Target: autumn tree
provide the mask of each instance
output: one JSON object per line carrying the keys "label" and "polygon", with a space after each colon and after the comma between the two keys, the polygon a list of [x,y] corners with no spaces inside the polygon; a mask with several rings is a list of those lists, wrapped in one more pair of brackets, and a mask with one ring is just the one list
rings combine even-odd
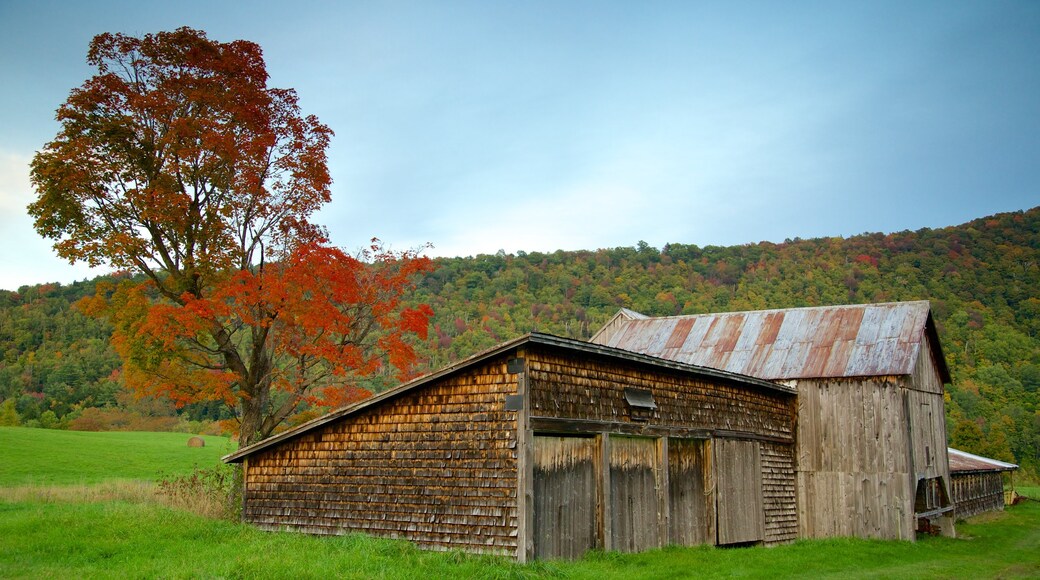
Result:
{"label": "autumn tree", "polygon": [[63,258],[142,273],[148,282],[101,286],[86,310],[109,318],[115,327],[113,341],[123,360],[126,382],[140,393],[165,395],[180,403],[218,399],[234,407],[240,422],[240,445],[267,438],[282,421],[308,404],[337,405],[364,396],[355,379],[390,365],[401,378],[409,375],[415,356],[407,335],[425,336],[430,310],[425,306],[403,308],[399,299],[430,262],[414,252],[387,253],[378,242],[357,256],[329,246],[325,230],[310,221],[312,214],[331,199],[326,153],[332,131],[313,116],[302,116],[294,90],[270,88],[260,46],[246,41],[216,42],[200,31],[183,28],[140,37],[103,33],[92,40],[86,60],[98,70],[57,111],[60,133],[33,158],[31,174],[38,198],[28,207],[38,230]]}

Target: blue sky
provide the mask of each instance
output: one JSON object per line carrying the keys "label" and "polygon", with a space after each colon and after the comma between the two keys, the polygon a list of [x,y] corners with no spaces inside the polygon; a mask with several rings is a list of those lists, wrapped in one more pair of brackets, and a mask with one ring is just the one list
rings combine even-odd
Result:
{"label": "blue sky", "polygon": [[314,113],[337,133],[329,152],[334,200],[316,219],[329,227],[333,243],[354,250],[376,235],[398,250],[433,243],[432,255],[568,250],[674,242],[723,245],[954,225],[983,215],[1040,206],[1040,2],[503,2],[307,2],[291,8],[284,2],[0,2],[0,217],[0,289],[51,281],[70,282],[93,274],[59,260],[32,228],[24,208],[33,198],[26,167],[34,152],[57,134],[54,109],[93,72],[85,65],[86,44],[98,32],[150,33],[186,25],[204,30],[216,40],[248,39],[263,46],[272,86],[296,88],[305,113]]}

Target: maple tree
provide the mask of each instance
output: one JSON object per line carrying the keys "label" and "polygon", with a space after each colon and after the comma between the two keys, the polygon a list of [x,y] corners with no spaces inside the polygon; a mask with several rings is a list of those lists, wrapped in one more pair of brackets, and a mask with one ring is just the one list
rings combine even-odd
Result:
{"label": "maple tree", "polygon": [[335,406],[366,396],[355,379],[391,365],[401,379],[410,375],[416,357],[407,336],[424,337],[431,312],[428,306],[402,307],[400,299],[419,273],[430,269],[430,262],[416,252],[390,253],[377,241],[356,257],[328,245],[326,231],[309,219],[331,196],[326,150],[333,132],[313,116],[302,116],[294,90],[270,88],[260,46],[246,41],[216,42],[197,29],[184,28],[140,37],[103,33],[92,40],[86,59],[98,72],[72,93],[56,114],[62,129],[33,159],[30,175],[38,197],[28,208],[39,234],[55,241],[55,251],[65,259],[144,273],[147,282],[102,285],[84,309],[108,318],[114,326],[113,343],[124,362],[124,380],[139,393],[165,395],[180,404],[217,399],[237,408],[241,446],[268,437],[281,422],[308,405]]}

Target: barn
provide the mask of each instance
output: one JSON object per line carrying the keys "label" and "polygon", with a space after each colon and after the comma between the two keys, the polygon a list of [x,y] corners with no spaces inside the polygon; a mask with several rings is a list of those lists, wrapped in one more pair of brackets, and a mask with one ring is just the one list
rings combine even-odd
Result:
{"label": "barn", "polygon": [[505,343],[446,368],[247,447],[223,459],[244,465],[243,519],[261,528],[323,534],[358,532],[413,541],[422,547],[514,555],[520,562],[540,558],[572,558],[594,548],[631,552],[669,544],[750,545],[793,541],[798,533],[795,466],[795,388],[770,381],[536,332]]}
{"label": "barn", "polygon": [[1005,501],[1003,474],[1019,469],[1017,465],[972,454],[952,448],[948,448],[952,487],[952,497],[956,507],[956,518],[965,518],[989,511],[999,511],[1004,509]]}
{"label": "barn", "polygon": [[943,394],[950,377],[927,300],[895,303],[802,308],[650,318],[630,310],[621,310],[591,340],[595,343],[680,362],[781,382],[797,389],[797,441],[798,537],[806,538],[841,536],[913,540],[918,529],[954,534]]}

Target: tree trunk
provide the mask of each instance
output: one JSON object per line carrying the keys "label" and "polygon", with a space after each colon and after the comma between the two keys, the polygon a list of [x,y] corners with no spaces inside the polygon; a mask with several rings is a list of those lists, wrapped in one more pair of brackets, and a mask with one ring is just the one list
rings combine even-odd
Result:
{"label": "tree trunk", "polygon": [[268,398],[257,392],[257,396],[244,398],[241,401],[241,415],[239,441],[239,447],[241,448],[259,441],[264,438],[261,432],[261,426],[263,422],[263,411],[264,405],[261,400]]}

